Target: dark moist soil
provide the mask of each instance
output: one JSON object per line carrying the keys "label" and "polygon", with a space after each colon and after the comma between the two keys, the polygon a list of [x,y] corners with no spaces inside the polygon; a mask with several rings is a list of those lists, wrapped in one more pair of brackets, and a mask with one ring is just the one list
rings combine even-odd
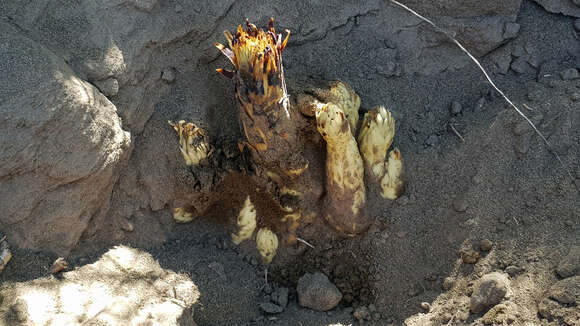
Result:
{"label": "dark moist soil", "polygon": [[[302,243],[280,249],[278,258],[268,267],[261,264],[253,242],[236,247],[230,241],[231,217],[236,216],[247,194],[254,193],[256,209],[264,215],[277,215],[268,196],[255,193],[252,184],[243,178],[230,181],[223,189],[223,200],[211,206],[209,216],[185,225],[172,225],[169,240],[161,246],[145,248],[166,268],[188,275],[199,288],[202,297],[194,307],[194,318],[198,325],[322,325],[353,322],[352,309],[373,304],[376,309],[369,324],[401,324],[405,318],[421,312],[420,303],[433,301],[444,292],[441,286],[446,276],[475,280],[483,271],[504,270],[509,266],[517,266],[530,273],[555,281],[554,268],[570,246],[580,244],[580,208],[578,191],[573,182],[579,183],[580,102],[571,98],[580,91],[579,80],[563,81],[558,76],[565,68],[580,67],[579,57],[569,51],[578,50],[578,36],[568,32],[573,19],[548,13],[533,3],[525,1],[518,19],[521,29],[519,37],[483,58],[483,65],[493,71],[493,58],[516,46],[531,45],[543,64],[539,69],[530,68],[521,73],[493,74],[494,81],[517,103],[529,105],[523,112],[535,120],[564,162],[563,167],[541,140],[487,83],[475,65],[433,76],[406,76],[386,79],[368,75],[361,89],[354,88],[361,96],[364,109],[380,104],[381,100],[370,98],[368,89],[381,88],[392,95],[388,107],[394,112],[398,122],[395,144],[401,151],[405,160],[407,187],[406,195],[393,202],[381,198],[375,189],[369,189],[367,206],[374,221],[367,234],[354,238],[346,238],[318,225],[302,229],[299,236],[313,245],[314,249]],[[338,307],[328,312],[316,312],[298,307],[295,289],[296,280],[306,272],[323,271],[339,288],[345,297]],[[55,256],[39,252],[14,250],[14,258],[0,276],[1,281],[23,281],[45,276]],[[290,287],[290,304],[282,314],[264,316],[257,307],[274,287]],[[68,259],[72,268],[93,262],[102,254],[103,250],[77,256]],[[461,264],[460,251],[472,248],[481,255],[481,265]],[[478,242],[489,238],[495,245],[490,253],[479,251]],[[220,278],[210,266],[216,262],[224,266],[226,278]],[[538,282],[532,290],[541,294],[551,284]],[[298,63],[289,46],[285,55],[292,66]],[[463,104],[460,112],[449,112],[452,100]],[[289,86],[297,85],[289,72]],[[364,25],[366,19],[362,16],[358,24]],[[315,46],[326,47],[323,40]],[[465,319],[467,324],[478,315]]]}

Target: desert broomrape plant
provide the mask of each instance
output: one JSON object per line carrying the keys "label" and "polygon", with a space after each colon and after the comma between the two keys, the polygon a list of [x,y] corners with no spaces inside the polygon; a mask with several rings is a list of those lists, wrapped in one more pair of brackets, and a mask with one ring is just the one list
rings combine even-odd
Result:
{"label": "desert broomrape plant", "polygon": [[248,195],[238,216],[237,221],[238,232],[235,234],[231,234],[232,241],[237,245],[247,239],[251,238],[256,228],[257,223],[256,216],[256,212],[255,208],[250,199]]}
{"label": "desert broomrape plant", "polygon": [[253,24],[246,20],[246,30],[240,24],[234,36],[226,30],[224,34],[228,42],[229,48],[216,42],[216,46],[230,61],[234,67],[234,71],[223,69],[217,69],[218,73],[234,80],[237,102],[238,100],[240,122],[246,139],[239,143],[241,149],[245,147],[249,148],[256,163],[270,173],[282,178],[295,178],[307,169],[308,161],[299,155],[295,123],[292,118],[284,77],[282,61],[282,55],[289,39],[289,30],[283,40],[281,34],[277,34],[273,26],[274,20],[270,19],[268,30],[259,29]]}
{"label": "desert broomrape plant", "polygon": [[359,152],[358,147],[347,118],[339,106],[332,103],[328,103],[316,110],[317,129],[327,143],[326,170],[326,188],[327,194],[322,214],[329,223],[338,230],[350,236],[360,233],[368,228],[369,221],[364,212],[365,197],[364,174],[363,162]]}
{"label": "desert broomrape plant", "polygon": [[266,263],[270,263],[275,256],[278,248],[278,239],[276,234],[267,228],[261,228],[257,233],[256,240],[256,244],[259,252],[262,257],[262,260]]}
{"label": "desert broomrape plant", "polygon": [[[395,120],[387,109],[379,107],[366,113],[358,134],[360,98],[348,84],[340,81],[331,81],[326,89],[316,89],[308,94],[299,94],[296,108],[292,107],[287,94],[281,55],[286,48],[290,33],[283,37],[276,33],[272,17],[267,29],[259,29],[246,19],[245,28],[239,25],[235,34],[225,31],[227,46],[218,43],[214,44],[233,65],[233,70],[217,69],[218,73],[233,80],[243,138],[238,141],[240,151],[248,150],[257,169],[256,176],[268,182],[267,190],[279,203],[281,216],[271,216],[266,219],[257,219],[257,212],[248,195],[238,215],[235,225],[236,231],[230,234],[235,245],[252,238],[257,228],[255,243],[264,263],[270,263],[275,256],[279,243],[277,232],[284,235],[285,243],[295,243],[297,238],[295,234],[301,224],[302,219],[310,221],[321,215],[328,224],[343,235],[352,236],[363,233],[371,223],[365,211],[366,194],[365,180],[380,184],[383,198],[397,199],[404,191],[402,155],[397,148],[388,152],[395,134]],[[193,124],[180,121],[176,124],[170,123],[180,137],[180,148],[187,165],[196,165],[213,153],[204,132]],[[321,136],[326,145],[326,153],[303,151],[306,143]],[[178,209],[176,221],[182,222],[191,219]],[[318,169],[311,169],[309,159],[316,160]],[[322,177],[313,171],[324,171]],[[313,186],[320,191],[311,191]]]}
{"label": "desert broomrape plant", "polygon": [[178,123],[168,122],[174,129],[179,136],[180,150],[187,165],[196,165],[209,156],[213,151],[208,141],[208,138],[206,134],[203,130],[192,123],[188,123],[184,120],[180,120]]}

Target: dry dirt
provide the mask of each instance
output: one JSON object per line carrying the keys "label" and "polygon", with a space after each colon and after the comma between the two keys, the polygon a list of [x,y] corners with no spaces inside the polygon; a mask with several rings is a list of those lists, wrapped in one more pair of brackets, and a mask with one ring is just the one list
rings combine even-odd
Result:
{"label": "dry dirt", "polygon": [[[257,210],[265,215],[277,215],[267,194],[256,193],[256,186],[240,173],[229,177],[219,189],[221,198],[194,222],[180,226],[171,220],[171,202],[161,201],[127,216],[136,231],[124,234],[113,220],[104,228],[84,234],[79,246],[67,256],[71,269],[94,262],[113,244],[123,244],[149,251],[163,268],[189,276],[201,294],[192,309],[196,325],[307,325],[356,324],[352,311],[365,305],[370,311],[368,325],[580,325],[579,298],[567,304],[552,300],[547,313],[539,313],[539,307],[562,277],[556,271],[573,246],[580,246],[580,78],[565,80],[563,73],[570,68],[580,69],[580,43],[573,17],[550,13],[534,2],[524,1],[515,21],[521,26],[518,35],[481,58],[499,87],[527,114],[551,143],[551,149],[489,85],[480,71],[426,25],[422,27],[456,61],[431,65],[421,72],[384,76],[380,62],[359,52],[359,44],[376,41],[382,18],[381,11],[372,11],[327,30],[326,34],[290,44],[285,53],[285,66],[290,95],[335,77],[349,82],[361,98],[364,110],[382,103],[393,111],[398,124],[395,143],[405,158],[407,189],[404,196],[395,201],[383,200],[371,186],[367,205],[374,223],[366,234],[347,239],[320,225],[303,228],[298,235],[316,248],[302,244],[281,248],[276,260],[267,267],[261,264],[256,250],[250,242],[237,247],[230,242],[230,226],[248,193],[254,193]],[[180,162],[176,139],[165,120],[181,117],[184,109],[175,98],[189,97],[187,78],[177,68],[177,80],[155,107],[136,143],[129,166],[137,166],[142,175],[147,165],[155,165],[157,157],[145,149],[163,147],[172,162]],[[232,107],[211,107],[202,116],[213,139],[224,147],[231,147],[238,135],[231,85],[221,79],[196,92],[224,98]],[[343,292],[343,301],[330,312],[315,312],[298,306],[295,285],[303,273],[321,271]],[[475,281],[494,270],[510,275],[510,292],[496,314],[469,314],[469,300]],[[27,281],[45,276],[57,255],[41,250],[13,249],[14,258],[0,276],[2,283]],[[271,290],[282,286],[290,288],[289,305],[281,314],[262,314],[258,305],[268,300]],[[130,172],[123,173],[112,199],[117,213],[122,202],[134,200],[139,192],[129,189]],[[198,70],[208,74],[227,63],[221,58],[211,57]],[[462,254],[473,250],[480,256],[476,264],[462,263]],[[235,157],[233,170],[248,168],[243,157]],[[480,241],[488,238],[493,245],[490,251],[481,250]],[[421,308],[422,301],[430,303],[430,313]],[[145,177],[140,187],[153,188]],[[461,109],[451,110],[453,101],[461,104]],[[313,57],[300,57],[307,52]],[[152,170],[154,175],[166,173]]]}

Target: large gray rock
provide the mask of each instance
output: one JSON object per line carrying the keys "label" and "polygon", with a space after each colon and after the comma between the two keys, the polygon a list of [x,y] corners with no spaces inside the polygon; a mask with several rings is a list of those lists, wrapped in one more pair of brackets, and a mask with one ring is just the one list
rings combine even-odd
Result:
{"label": "large gray rock", "polygon": [[299,304],[304,307],[319,311],[326,311],[332,309],[339,303],[342,298],[342,294],[335,285],[330,282],[327,276],[318,272],[317,273],[311,274],[307,273],[300,278],[297,285],[297,289]]}
{"label": "large gray rock", "polygon": [[495,272],[484,275],[477,283],[471,296],[470,305],[470,311],[474,313],[480,313],[489,308],[499,303],[508,292],[510,283],[508,277],[504,274],[498,272]]}
{"label": "large gray rock", "polygon": [[0,288],[0,296],[3,300],[0,306],[0,324],[17,326],[36,325],[58,326],[63,325],[108,325],[112,326],[133,325],[165,325],[172,326],[183,325],[194,326],[189,308],[196,302],[200,295],[196,285],[185,275],[161,268],[158,262],[148,253],[120,245],[108,251],[96,262],[62,274],[60,280],[50,276],[25,282],[13,283],[4,283]]}
{"label": "large gray rock", "polygon": [[77,77],[65,62],[48,49],[27,37],[10,25],[0,21],[0,72],[0,182],[0,228],[7,233],[11,244],[21,247],[49,250],[65,255],[74,247],[92,219],[107,212],[109,200],[120,163],[124,161],[130,148],[129,133],[123,130],[115,106],[92,85]]}

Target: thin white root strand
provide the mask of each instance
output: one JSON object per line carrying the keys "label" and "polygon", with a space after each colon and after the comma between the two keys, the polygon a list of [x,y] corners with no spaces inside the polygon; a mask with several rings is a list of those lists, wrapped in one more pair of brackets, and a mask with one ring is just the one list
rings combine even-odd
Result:
{"label": "thin white root strand", "polygon": [[461,142],[465,142],[465,140],[462,136],[456,129],[453,124],[449,124],[449,125],[454,133],[460,138]]}
{"label": "thin white root strand", "polygon": [[313,249],[315,249],[315,246],[314,246],[306,241],[307,240],[301,239],[303,238],[296,237],[296,240],[302,243],[303,243],[308,246],[312,248]]}
{"label": "thin white root strand", "polygon": [[406,10],[435,28],[435,29],[444,34],[450,39],[475,63],[485,76],[488,82],[505,100],[522,118],[526,120],[529,125],[530,125],[543,141],[546,145],[549,151],[552,153],[562,166],[565,171],[568,175],[573,185],[575,185],[573,176],[560,157],[552,148],[550,144],[543,134],[539,131],[533,122],[509,99],[502,90],[498,88],[489,75],[478,60],[458,41],[448,32],[439,27],[430,20],[407,6],[395,0],[388,0],[391,2]]}

